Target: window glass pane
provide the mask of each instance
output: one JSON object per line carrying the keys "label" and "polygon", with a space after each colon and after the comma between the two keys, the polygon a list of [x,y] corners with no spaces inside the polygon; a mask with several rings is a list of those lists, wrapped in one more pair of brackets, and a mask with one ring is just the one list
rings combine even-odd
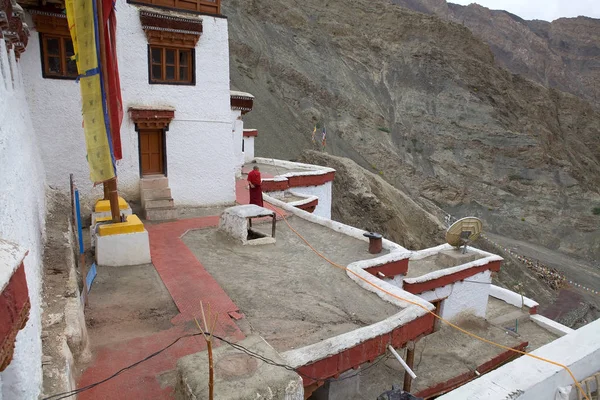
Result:
{"label": "window glass pane", "polygon": [[188,74],[188,68],[186,67],[180,67],[179,71],[180,75],[179,76],[179,80],[184,81],[190,81]]}
{"label": "window glass pane", "polygon": [[175,50],[166,49],[166,63],[169,64],[174,65],[175,63]]}
{"label": "window glass pane", "polygon": [[152,79],[155,80],[162,80],[162,67],[159,65],[153,65],[152,68]]}
{"label": "window glass pane", "polygon": [[58,57],[48,57],[48,71],[53,74],[61,74],[60,58]]}
{"label": "window glass pane", "polygon": [[67,75],[72,76],[77,76],[78,74],[76,62],[77,61],[68,59],[66,65],[67,71]]}
{"label": "window glass pane", "polygon": [[184,65],[187,66],[188,64],[188,52],[186,51],[180,51],[179,54],[179,61],[180,65]]}
{"label": "window glass pane", "polygon": [[66,56],[69,57],[73,56],[74,54],[73,44],[72,40],[68,39],[62,39],[64,40]]}
{"label": "window glass pane", "polygon": [[47,38],[46,41],[46,49],[48,54],[51,55],[60,55],[60,53],[59,46],[60,48],[59,39],[57,38]]}
{"label": "window glass pane", "polygon": [[152,62],[155,63],[159,64],[162,63],[162,49],[158,48],[153,48],[151,49],[152,57]]}
{"label": "window glass pane", "polygon": [[166,80],[175,80],[175,67],[173,66],[166,66]]}

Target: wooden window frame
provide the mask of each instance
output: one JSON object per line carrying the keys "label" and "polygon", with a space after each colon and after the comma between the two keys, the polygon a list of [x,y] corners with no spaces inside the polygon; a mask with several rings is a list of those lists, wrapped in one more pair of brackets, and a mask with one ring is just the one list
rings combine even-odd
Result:
{"label": "wooden window frame", "polygon": [[[42,76],[46,79],[76,80],[79,74],[71,75],[67,75],[67,61],[65,41],[67,40],[72,42],[72,38],[68,35],[61,33],[44,33],[40,32],[39,35],[41,60]],[[61,74],[54,73],[49,71],[49,64],[48,60],[49,56],[47,50],[47,38],[52,38],[59,39],[59,53]]]}
{"label": "wooden window frame", "polygon": [[[148,78],[149,84],[174,85],[195,86],[196,82],[195,65],[195,49],[186,47],[168,46],[157,44],[148,44]],[[175,68],[176,80],[166,80],[166,50],[173,50],[176,52],[175,57],[175,64],[173,65]],[[189,80],[180,80],[179,77],[180,69],[179,58],[180,52],[188,52],[188,72]],[[162,64],[154,64],[152,58],[152,49],[155,48],[162,49]],[[157,80],[153,79],[152,70],[153,65],[161,65],[162,73],[162,80]]]}

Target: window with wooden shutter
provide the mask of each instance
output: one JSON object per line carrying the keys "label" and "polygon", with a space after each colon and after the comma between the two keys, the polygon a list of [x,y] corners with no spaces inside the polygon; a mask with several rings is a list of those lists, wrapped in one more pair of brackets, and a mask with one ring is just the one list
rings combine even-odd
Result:
{"label": "window with wooden shutter", "polygon": [[149,64],[150,83],[167,84],[185,84],[192,85],[195,83],[194,76],[194,49],[159,46],[150,44],[149,47]]}
{"label": "window with wooden shutter", "polygon": [[73,43],[69,32],[67,20],[65,14],[35,10],[31,10],[31,12],[36,29],[39,33],[42,70],[42,75],[44,78],[67,79],[76,79],[78,75],[77,67],[75,60],[71,59],[74,55]]}
{"label": "window with wooden shutter", "polygon": [[42,57],[42,74],[44,78],[76,79],[78,75],[76,63],[72,58],[74,54],[73,44],[70,36],[40,33],[40,37]]}

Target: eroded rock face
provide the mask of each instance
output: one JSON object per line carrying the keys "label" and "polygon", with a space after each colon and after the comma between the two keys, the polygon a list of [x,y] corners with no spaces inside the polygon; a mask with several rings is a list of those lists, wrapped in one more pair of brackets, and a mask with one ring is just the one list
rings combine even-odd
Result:
{"label": "eroded rock face", "polygon": [[[299,2],[288,0],[233,0],[223,3],[230,22],[231,77],[234,88],[250,91],[257,96],[254,111],[246,116],[246,125],[261,130],[256,146],[257,155],[293,159],[305,149],[320,149],[320,133],[315,144],[310,139],[316,123],[327,127],[327,152],[350,158],[415,199],[424,198],[459,216],[476,215],[485,219],[487,229],[518,239],[524,239],[579,255],[600,256],[600,216],[593,215],[592,208],[600,204],[600,114],[588,103],[574,96],[550,89],[509,72],[497,65],[490,47],[463,25],[444,21],[437,17],[410,11],[384,0],[306,0]],[[443,3],[431,0],[431,4],[443,7]]]}
{"label": "eroded rock face", "polygon": [[512,72],[526,77],[543,85],[576,95],[595,105],[600,107],[600,38],[600,20],[586,17],[570,18],[561,18],[551,22],[538,20],[528,21],[505,11],[488,9],[477,4],[466,6],[448,3],[444,0],[392,0],[393,3],[412,10],[436,15],[443,19],[462,24],[467,27],[478,37],[489,44],[498,64]]}

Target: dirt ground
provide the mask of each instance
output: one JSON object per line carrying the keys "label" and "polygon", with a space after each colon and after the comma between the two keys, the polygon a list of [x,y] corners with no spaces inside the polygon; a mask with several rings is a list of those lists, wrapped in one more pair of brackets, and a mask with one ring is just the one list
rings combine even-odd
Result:
{"label": "dirt ground", "polygon": [[[258,333],[280,352],[314,343],[382,320],[398,312],[398,308],[361,288],[346,275],[345,271],[334,268],[316,255],[289,229],[280,222],[276,236],[277,243],[273,245],[253,246],[243,246],[216,229],[206,229],[189,232],[182,239],[245,315],[249,331]],[[355,261],[374,257],[366,251],[368,244],[326,228],[292,217],[289,223],[328,257],[343,265]]]}
{"label": "dirt ground", "polygon": [[[558,251],[554,251],[538,245],[493,234],[485,233],[491,240],[521,255],[538,260],[545,265],[555,268],[565,275],[568,279],[595,290],[600,290],[600,265],[596,265],[581,259],[576,259]],[[558,298],[553,303],[544,303],[540,301],[540,313],[559,322],[575,329],[600,318],[600,295],[591,293],[572,285],[567,289],[562,289],[558,294]]]}
{"label": "dirt ground", "polygon": [[157,272],[152,264],[123,267],[98,267],[97,276],[92,286],[89,297],[89,305],[86,310],[86,321],[91,345],[95,348],[104,346],[113,343],[125,341],[129,339],[143,337],[172,327],[170,320],[178,314],[178,310]]}

